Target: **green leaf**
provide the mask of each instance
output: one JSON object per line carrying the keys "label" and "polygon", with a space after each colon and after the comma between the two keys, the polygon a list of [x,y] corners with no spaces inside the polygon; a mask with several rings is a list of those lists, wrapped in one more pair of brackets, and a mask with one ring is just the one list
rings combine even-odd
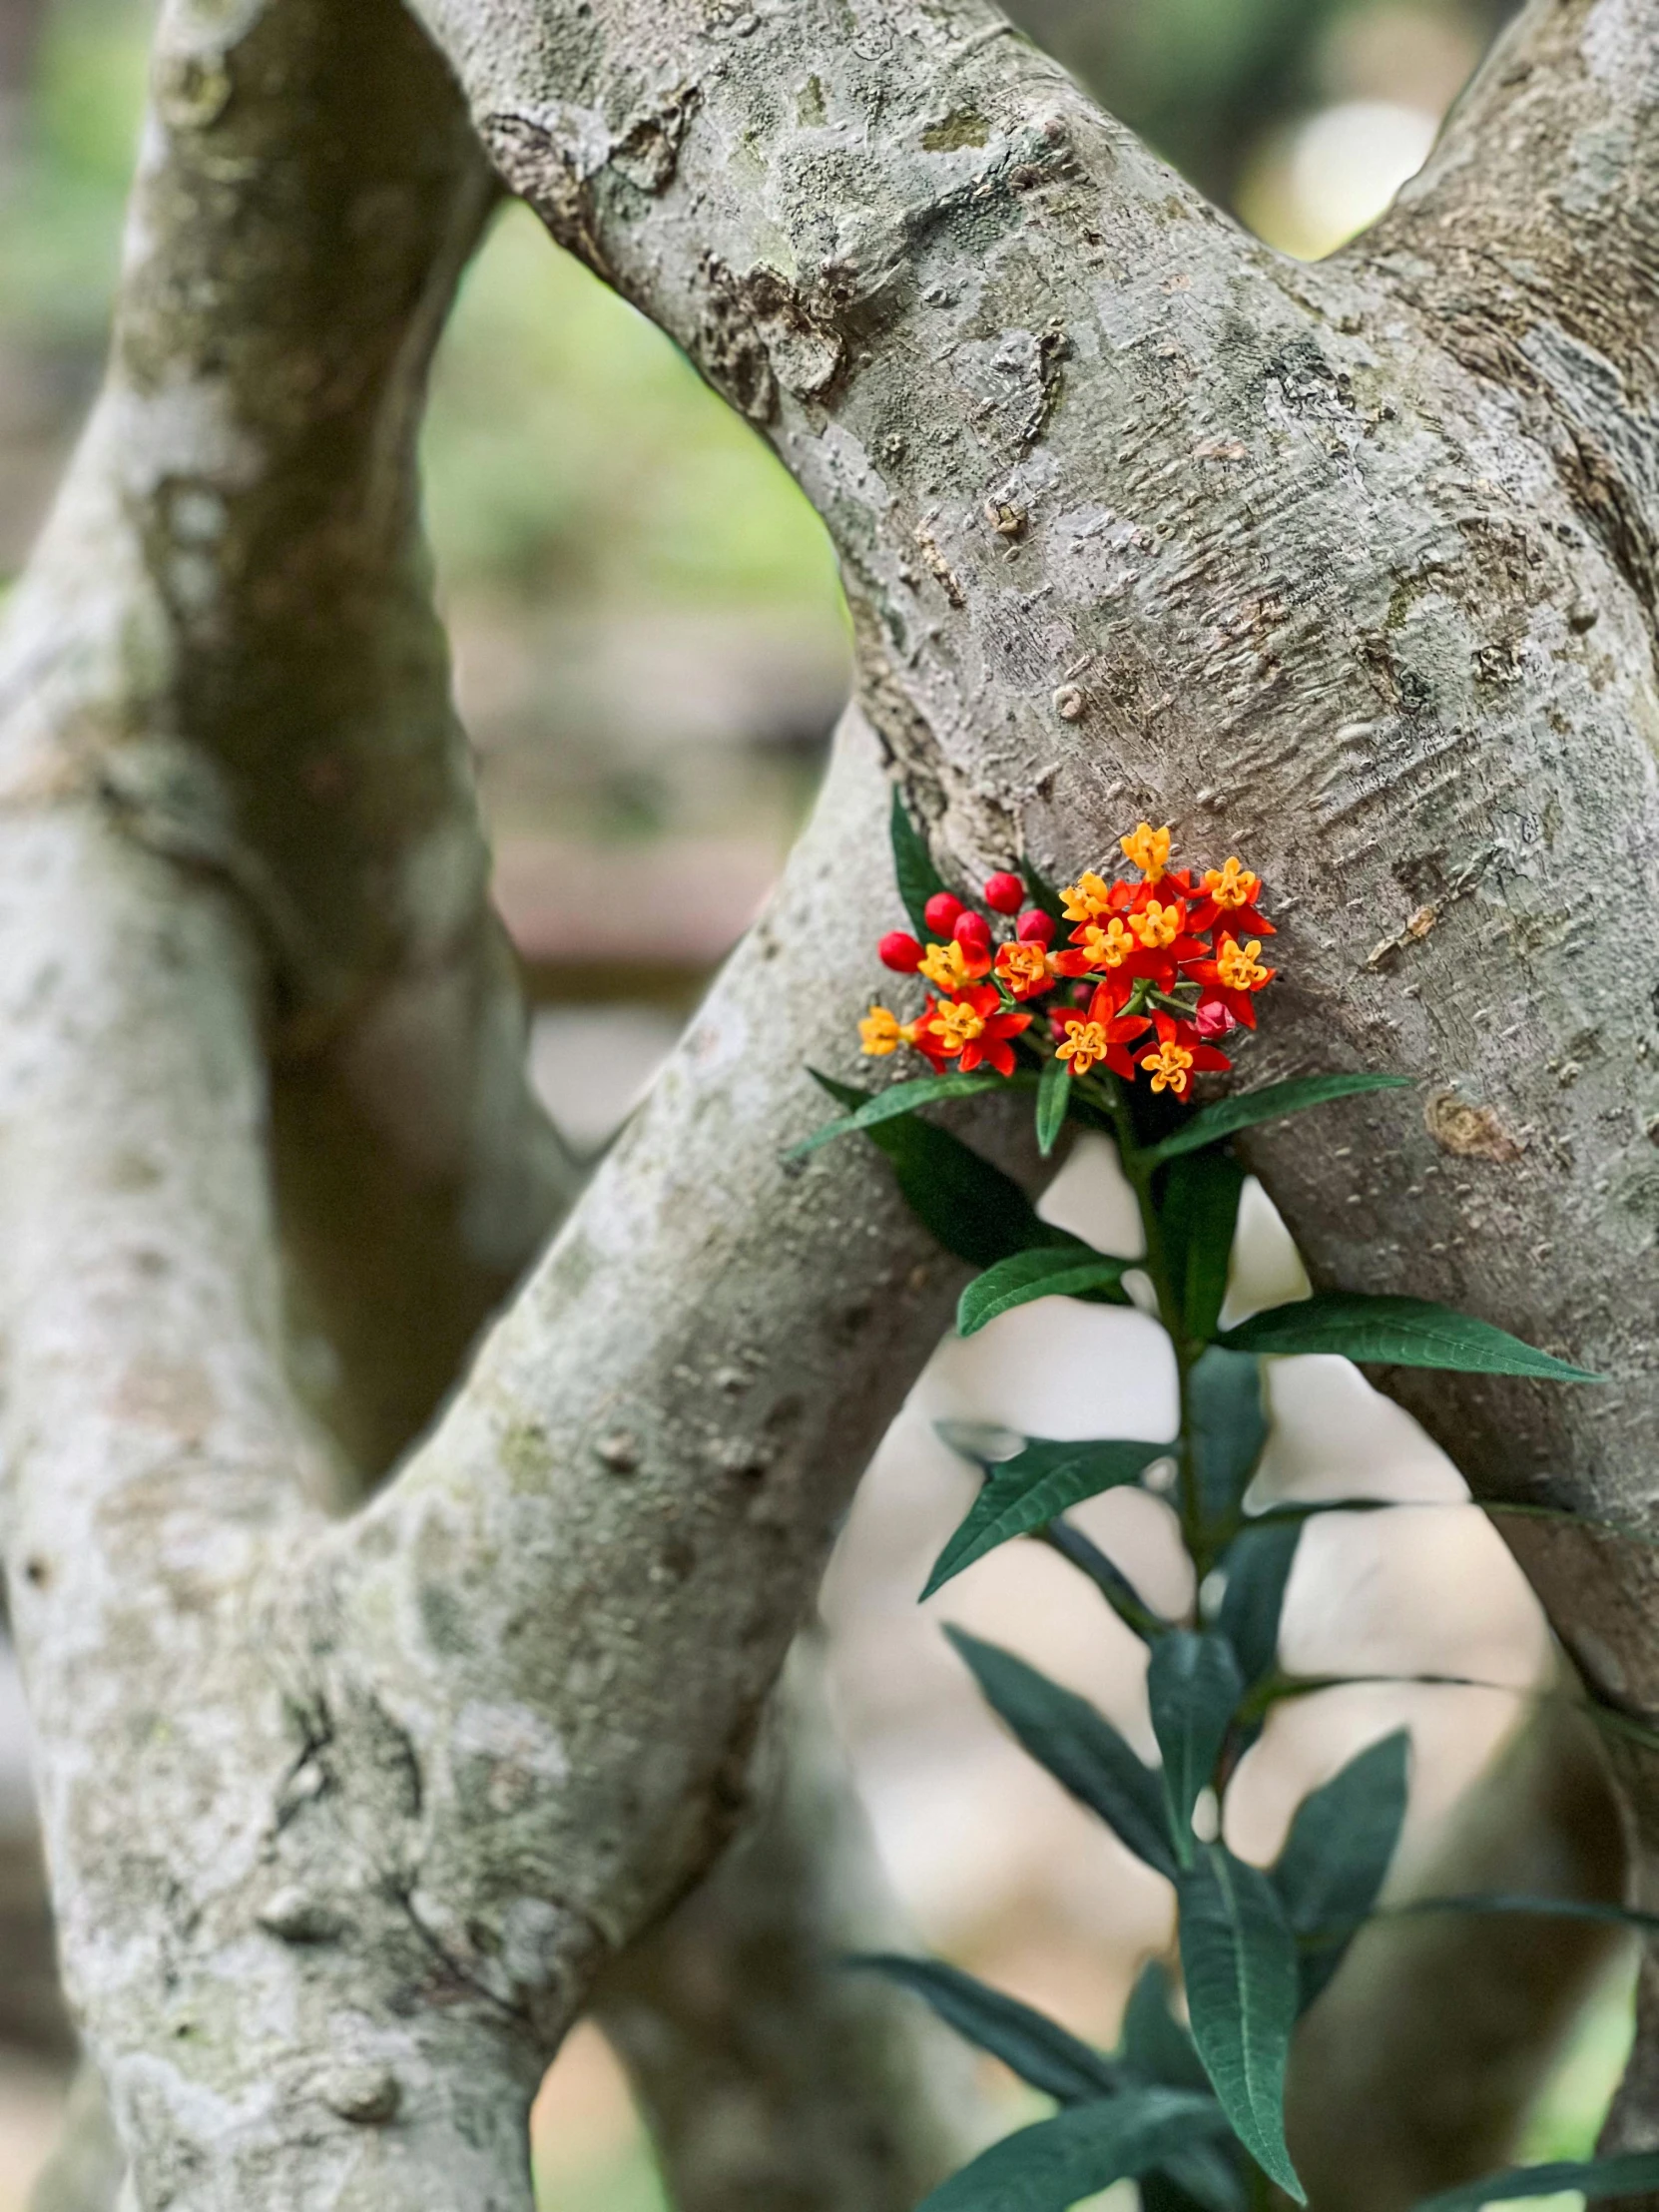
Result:
{"label": "green leaf", "polygon": [[1111,1828],[1125,1846],[1157,1871],[1173,1879],[1176,1872],[1160,1776],[1142,1762],[1120,1733],[1086,1700],[1060,1687],[1016,1656],[951,1626],[945,1633],[974,1676],[983,1696],[1026,1752]]}
{"label": "green leaf", "polygon": [[1042,1532],[1042,1538],[1096,1585],[1117,1616],[1137,1635],[1150,1644],[1171,1625],[1145,1602],[1120,1568],[1083,1533],[1063,1518],[1056,1518]]}
{"label": "green leaf", "polygon": [[1202,1354],[1188,1376],[1188,1425],[1199,1497],[1208,1534],[1224,1538],[1238,1522],[1243,1498],[1267,1440],[1268,1426],[1263,1404],[1259,1364],[1254,1358],[1213,1346]]}
{"label": "green leaf", "polygon": [[[1335,1974],[1354,1932],[1373,1910],[1397,1846],[1408,1800],[1409,1733],[1402,1728],[1365,1749],[1300,1803],[1272,1877],[1295,1935],[1300,1938],[1301,2007],[1306,2010]],[[1309,1940],[1330,1934],[1340,1939],[1316,1942]]]}
{"label": "green leaf", "polygon": [[1659,2187],[1659,2151],[1616,2154],[1583,2161],[1561,2161],[1504,2170],[1419,2201],[1413,2212],[1478,2212],[1476,2208],[1578,2191],[1591,2201],[1641,2193]]}
{"label": "green leaf", "polygon": [[864,1098],[854,1111],[826,1125],[792,1148],[787,1158],[801,1158],[833,1139],[860,1130],[866,1130],[898,1116],[912,1114],[923,1105],[976,1094],[1018,1082],[1018,1077],[1006,1078],[986,1069],[965,1073],[959,1071],[904,1080]]}
{"label": "green leaf", "polygon": [[[1013,1253],[1036,1246],[1064,1245],[1078,1250],[1080,1241],[1042,1221],[1017,1183],[946,1130],[911,1114],[868,1127],[862,1133],[891,1159],[899,1189],[914,1214],[942,1247],[974,1266],[985,1269]],[[815,1080],[842,1105],[856,1105],[870,1095],[813,1070]]]}
{"label": "green leaf", "polygon": [[1069,1064],[1055,1056],[1051,1055],[1044,1060],[1039,1079],[1036,1109],[1036,1129],[1039,1151],[1043,1158],[1050,1157],[1066,1119],[1072,1082]]}
{"label": "green leaf", "polygon": [[1659,1915],[1609,1903],[1525,1894],[1473,1893],[1467,1895],[1410,1899],[1390,1910],[1401,1917],[1435,1914],[1508,1915],[1528,1917],[1577,1920],[1630,1929],[1650,1936],[1659,1933]]}
{"label": "green leaf", "polygon": [[1148,1693],[1153,1726],[1163,1758],[1163,1781],[1170,1828],[1180,1865],[1191,1866],[1196,1848],[1192,1827],[1193,1810],[1202,1791],[1212,1785],[1223,1744],[1245,1687],[1232,1646],[1224,1635],[1178,1630],[1162,1638],[1153,1649],[1148,1672]]}
{"label": "green leaf", "polygon": [[1118,2055],[1125,2066],[1147,2079],[1175,2088],[1205,2089],[1209,2079],[1189,2031],[1172,2010],[1170,1975],[1161,1960],[1153,1959],[1142,1970],[1133,1987],[1125,2011]]}
{"label": "green leaf", "polygon": [[994,1265],[964,1288],[958,1306],[956,1329],[963,1338],[973,1336],[1003,1314],[1040,1299],[1053,1296],[1087,1297],[1099,1303],[1130,1304],[1121,1281],[1131,1262],[1095,1252],[1076,1239],[1067,1245],[1054,1245],[1017,1252]]}
{"label": "green leaf", "polygon": [[1298,2005],[1299,1982],[1295,1941],[1274,1886],[1261,1871],[1236,1858],[1222,1843],[1200,1847],[1192,1867],[1178,1879],[1180,1947],[1194,2039],[1221,2104],[1241,2140],[1270,2177],[1303,2204],[1307,2201],[1285,2144],[1283,2114],[1286,2063]]}
{"label": "green leaf", "polygon": [[1030,860],[1022,855],[1018,871],[1026,886],[1028,902],[1047,914],[1059,925],[1070,926],[1066,919],[1064,904],[1058,892]]}
{"label": "green leaf", "polygon": [[1167,1259],[1189,1342],[1207,1345],[1214,1334],[1225,1296],[1233,1241],[1245,1176],[1243,1168],[1229,1154],[1207,1149],[1176,1159],[1165,1177],[1157,1203]]}
{"label": "green leaf", "polygon": [[1522,1343],[1496,1327],[1434,1303],[1405,1297],[1333,1292],[1269,1309],[1222,1335],[1217,1341],[1231,1349],[1262,1355],[1337,1353],[1356,1361],[1472,1373],[1579,1382],[1604,1380]]}
{"label": "green leaf", "polygon": [[[1169,2168],[1154,2169],[1139,2179],[1141,2212],[1242,2212],[1246,2202],[1243,2182],[1219,2146],[1207,2147],[1205,2154],[1208,2174],[1214,2177],[1211,2188],[1201,2195],[1181,2185]],[[1191,2173],[1191,2161],[1202,2154],[1196,2150],[1188,2154],[1180,2170]]]}
{"label": "green leaf", "polygon": [[1412,1077],[1359,1072],[1298,1078],[1243,1092],[1198,1109],[1181,1127],[1148,1150],[1144,1159],[1153,1166],[1220,1142],[1242,1130],[1348,1096],[1412,1086]]}
{"label": "green leaf", "polygon": [[1018,1454],[989,1466],[981,1493],[938,1557],[920,1596],[927,1598],[967,1566],[1008,1540],[1044,1527],[1068,1507],[1108,1490],[1137,1481],[1146,1468],[1173,1447],[1149,1441],[1099,1441],[1065,1442],[1030,1438]]}
{"label": "green leaf", "polygon": [[929,897],[948,889],[933,861],[929,847],[910,819],[900,793],[894,789],[890,815],[890,836],[898,890],[916,936],[924,943],[940,935],[928,927],[924,910]]}
{"label": "green leaf", "polygon": [[1066,2104],[1108,2096],[1124,2084],[1119,2066],[1046,2016],[941,1960],[892,1954],[860,1954],[848,1963],[875,1971],[921,1996],[946,2023],[969,2041],[991,2053],[1032,2086]]}
{"label": "green leaf", "polygon": [[1195,2134],[1225,2126],[1211,2099],[1154,2087],[1127,2089],[1110,2098],[1072,2108],[1002,2139],[922,2200],[916,2212],[1061,2212],[1121,2179],[1138,2176],[1190,2144]]}
{"label": "green leaf", "polygon": [[1276,1656],[1285,1595],[1305,1521],[1301,1518],[1246,1526],[1230,1546],[1223,1563],[1227,1579],[1219,1619],[1219,1627],[1235,1651],[1246,1685],[1253,1687],[1271,1671]]}

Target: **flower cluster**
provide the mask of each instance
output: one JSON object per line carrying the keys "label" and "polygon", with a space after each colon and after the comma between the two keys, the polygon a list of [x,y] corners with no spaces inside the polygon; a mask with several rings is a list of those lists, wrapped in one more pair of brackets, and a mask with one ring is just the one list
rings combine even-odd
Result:
{"label": "flower cluster", "polygon": [[1261,879],[1234,857],[1202,874],[1169,866],[1171,832],[1142,823],[1119,843],[1139,879],[1107,879],[1086,870],[1056,902],[1070,939],[1056,949],[1062,920],[1042,904],[1027,905],[1026,885],[1014,873],[995,873],[983,886],[984,913],[942,890],[925,902],[926,945],[904,931],[882,937],[878,957],[891,971],[919,975],[929,987],[921,1012],[907,1022],[879,1004],[859,1024],[864,1053],[882,1057],[906,1044],[938,1071],[984,1067],[1012,1076],[1020,1053],[1059,1057],[1078,1078],[1100,1064],[1128,1081],[1145,1071],[1153,1089],[1185,1098],[1195,1074],[1232,1065],[1216,1041],[1238,1026],[1255,1026],[1254,997],[1277,972],[1261,962],[1262,937],[1274,932],[1259,910]]}

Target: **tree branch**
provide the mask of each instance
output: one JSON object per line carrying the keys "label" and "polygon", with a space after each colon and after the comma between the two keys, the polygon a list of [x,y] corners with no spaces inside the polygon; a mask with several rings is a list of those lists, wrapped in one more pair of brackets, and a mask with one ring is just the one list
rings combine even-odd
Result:
{"label": "tree branch", "polygon": [[651,1936],[627,1949],[601,1980],[595,2014],[626,2062],[669,2177],[675,2212],[907,2212],[979,2146],[967,2048],[913,2004],[896,2003],[880,1976],[846,1970],[848,1953],[907,1946],[911,1938],[891,1901],[828,1711],[816,1637],[797,1641],[763,1748],[756,1819],[729,1848],[709,1879]]}
{"label": "tree branch", "polygon": [[[977,864],[1026,847],[1052,866],[1093,858],[1137,810],[1181,823],[1189,841],[1245,846],[1288,895],[1290,965],[1256,1061],[1261,1073],[1358,1060],[1422,1076],[1430,1095],[1421,1125],[1369,1102],[1338,1111],[1327,1145],[1271,1134],[1252,1147],[1320,1280],[1446,1298],[1607,1372],[1613,1387],[1572,1391],[1442,1377],[1402,1390],[1483,1492],[1549,1498],[1606,1519],[1642,1518],[1655,1386],[1644,1334],[1655,1291],[1652,1015],[1625,952],[1631,915],[1659,911],[1659,807],[1649,735],[1655,708],[1649,609],[1595,532],[1534,411],[1475,372],[1399,292],[1384,254],[1303,269],[1236,235],[982,6],[827,0],[712,17],[687,5],[654,10],[648,34],[622,1],[505,11],[482,0],[427,0],[422,13],[456,66],[497,165],[559,235],[665,326],[768,435],[835,533],[861,638],[864,702],[942,848]],[[1602,1690],[1659,1711],[1644,1553],[1594,1551],[1570,1531],[1527,1556],[1565,1636],[1592,1625]],[[1652,86],[1630,87],[1643,127],[1604,151],[1632,201],[1646,192]],[[1631,412],[1615,455],[1633,501],[1652,452],[1646,416]],[[1026,536],[1012,548],[986,518],[986,500],[1019,510]]]}

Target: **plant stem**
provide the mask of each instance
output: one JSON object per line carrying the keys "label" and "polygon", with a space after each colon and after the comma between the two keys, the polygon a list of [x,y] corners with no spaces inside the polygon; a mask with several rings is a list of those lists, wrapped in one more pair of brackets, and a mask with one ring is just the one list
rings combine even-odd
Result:
{"label": "plant stem", "polygon": [[1088,1086],[1111,1114],[1123,1171],[1134,1193],[1145,1239],[1145,1268],[1155,1292],[1159,1319],[1169,1337],[1176,1364],[1179,1413],[1177,1436],[1177,1501],[1183,1540],[1201,1582],[1207,1564],[1203,1520],[1191,1434],[1190,1373],[1196,1353],[1187,1336],[1181,1301],[1170,1274],[1169,1261],[1152,1187],[1154,1172],[1137,1142],[1120,1085],[1116,1081]]}

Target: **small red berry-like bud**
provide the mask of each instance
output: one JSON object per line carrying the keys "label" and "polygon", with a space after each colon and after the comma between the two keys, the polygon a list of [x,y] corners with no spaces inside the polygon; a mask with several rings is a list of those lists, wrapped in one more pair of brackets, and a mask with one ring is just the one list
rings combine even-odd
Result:
{"label": "small red berry-like bud", "polygon": [[1219,999],[1199,1004],[1193,1025],[1200,1037],[1209,1040],[1225,1035],[1238,1025],[1233,1013]]}
{"label": "small red berry-like bud", "polygon": [[952,934],[965,951],[983,955],[989,952],[991,945],[990,928],[984,917],[977,912],[969,910],[961,912],[954,924]]}
{"label": "small red berry-like bud", "polygon": [[880,962],[889,969],[899,973],[910,973],[916,970],[923,955],[922,947],[915,937],[903,931],[892,931],[882,937],[877,948]]}
{"label": "small red berry-like bud", "polygon": [[1046,947],[1052,942],[1055,932],[1055,922],[1050,915],[1039,909],[1031,909],[1020,915],[1016,928],[1018,941],[1038,944]]}
{"label": "small red berry-like bud", "polygon": [[998,872],[989,877],[982,888],[985,903],[999,913],[1012,914],[1017,911],[1024,897],[1024,887],[1019,877],[1011,872]]}
{"label": "small red berry-like bud", "polygon": [[950,893],[942,891],[931,896],[925,903],[924,918],[928,929],[941,936],[948,936],[953,932],[957,919],[964,911],[962,902]]}

